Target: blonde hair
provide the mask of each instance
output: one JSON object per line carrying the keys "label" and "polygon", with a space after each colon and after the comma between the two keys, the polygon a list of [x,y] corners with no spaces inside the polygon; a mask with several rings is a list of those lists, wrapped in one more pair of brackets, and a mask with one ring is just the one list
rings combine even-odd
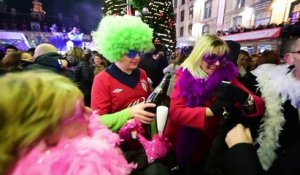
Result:
{"label": "blonde hair", "polygon": [[59,123],[63,117],[70,116],[75,110],[77,100],[84,97],[81,92],[68,78],[52,73],[44,71],[38,72],[29,72],[9,74],[0,78],[0,85],[1,89],[0,94],[0,141],[1,145],[0,150],[0,174],[4,174],[15,161],[18,157],[18,153],[22,150],[28,149],[45,136],[49,135],[59,128]]}
{"label": "blonde hair", "polygon": [[191,73],[194,76],[198,78],[205,78],[209,76],[201,69],[200,65],[203,59],[203,56],[208,53],[209,54],[216,53],[214,54],[221,55],[227,52],[228,54],[229,50],[227,44],[221,39],[218,36],[214,35],[204,35],[200,37],[191,53],[187,58],[181,65],[184,69],[188,69]]}
{"label": "blonde hair", "polygon": [[78,47],[73,47],[68,55],[68,56],[72,56],[76,58],[79,58],[79,60],[83,60],[83,49],[82,49]]}

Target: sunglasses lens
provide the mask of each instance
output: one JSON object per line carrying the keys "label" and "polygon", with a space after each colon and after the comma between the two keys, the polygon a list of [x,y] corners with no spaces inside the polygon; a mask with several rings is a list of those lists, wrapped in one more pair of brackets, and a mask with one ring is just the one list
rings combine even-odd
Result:
{"label": "sunglasses lens", "polygon": [[139,55],[139,52],[133,51],[129,51],[129,54],[128,52],[127,57],[131,58],[132,59],[136,57],[137,55],[138,53]]}
{"label": "sunglasses lens", "polygon": [[218,61],[218,56],[214,54],[208,55],[210,54],[206,54],[203,58],[208,64],[213,64]]}
{"label": "sunglasses lens", "polygon": [[216,63],[218,61],[221,63],[226,63],[228,59],[228,58],[227,54],[226,54],[219,56],[215,54],[210,54],[212,55],[207,54],[203,56],[204,62],[205,60],[208,64],[212,65]]}

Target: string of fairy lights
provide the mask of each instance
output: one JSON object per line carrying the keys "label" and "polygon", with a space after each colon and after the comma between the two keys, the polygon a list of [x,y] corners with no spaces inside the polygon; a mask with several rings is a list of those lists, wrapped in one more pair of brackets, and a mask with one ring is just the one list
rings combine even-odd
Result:
{"label": "string of fairy lights", "polygon": [[[132,9],[140,12],[135,14],[138,14],[146,24],[147,23],[150,27],[154,29],[154,41],[159,40],[162,45],[165,46],[166,52],[170,53],[174,51],[176,44],[175,22],[175,18],[173,8],[172,0],[145,0],[141,1],[141,0],[137,1],[131,0],[130,2],[132,7],[136,7],[138,9]],[[104,16],[109,15],[126,15],[126,6],[127,8],[126,0],[105,0],[103,4],[102,11]],[[140,4],[133,4],[137,2]]]}

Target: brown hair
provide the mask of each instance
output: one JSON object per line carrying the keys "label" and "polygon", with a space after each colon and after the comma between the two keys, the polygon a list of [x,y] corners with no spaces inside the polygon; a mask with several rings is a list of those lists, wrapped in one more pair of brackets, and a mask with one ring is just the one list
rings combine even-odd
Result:
{"label": "brown hair", "polygon": [[263,52],[258,60],[258,65],[265,64],[265,63],[278,64],[280,63],[280,57],[278,53],[273,50],[267,50]]}
{"label": "brown hair", "polygon": [[12,53],[4,56],[4,57],[0,62],[0,69],[9,70],[14,69],[19,67],[20,61],[22,56],[23,55],[19,52],[15,53]]}
{"label": "brown hair", "polygon": [[82,49],[78,47],[73,47],[75,48],[72,48],[69,54],[68,55],[68,56],[72,56],[76,58],[80,58],[78,59],[81,60],[83,59],[83,49]]}

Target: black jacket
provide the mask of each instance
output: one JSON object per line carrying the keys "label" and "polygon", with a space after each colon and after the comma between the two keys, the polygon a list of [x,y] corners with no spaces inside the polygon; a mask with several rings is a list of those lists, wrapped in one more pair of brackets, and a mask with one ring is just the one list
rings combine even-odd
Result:
{"label": "black jacket", "polygon": [[61,67],[58,60],[62,59],[62,57],[60,54],[53,52],[45,54],[44,54],[36,58],[34,64],[31,64],[24,67],[24,69],[25,71],[30,70],[48,70],[65,76],[69,78],[74,81],[74,76],[71,72],[61,69]]}

